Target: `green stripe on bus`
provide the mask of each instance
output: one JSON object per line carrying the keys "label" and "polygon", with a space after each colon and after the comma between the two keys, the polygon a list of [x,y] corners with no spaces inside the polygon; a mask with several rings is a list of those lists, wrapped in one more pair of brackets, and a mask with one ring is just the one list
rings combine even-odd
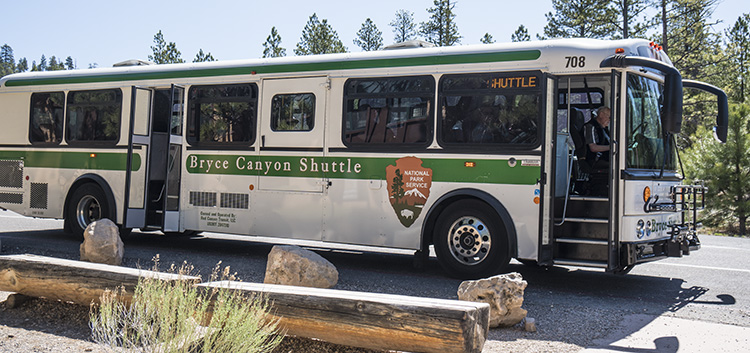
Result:
{"label": "green stripe on bus", "polygon": [[[351,157],[273,156],[227,155],[189,154],[186,161],[186,170],[192,174],[235,175],[316,178],[343,179],[386,180],[386,166],[396,164],[397,158]],[[541,168],[537,165],[525,165],[519,160],[511,167],[507,159],[488,160],[466,159],[442,159],[422,158],[422,167],[432,169],[433,182],[454,182],[535,185],[540,177]],[[475,163],[475,167],[465,167],[467,160]]]}
{"label": "green stripe on bus", "polygon": [[[7,160],[23,160],[25,168],[50,168],[73,169],[106,170],[125,171],[127,162],[127,153],[99,152],[78,152],[56,151],[0,151],[0,159]],[[141,157],[137,154],[133,154],[133,163],[132,170],[137,171],[141,166]]]}
{"label": "green stripe on bus", "polygon": [[487,63],[492,62],[535,60],[541,56],[541,50],[524,50],[487,53],[463,54],[392,58],[303,63],[281,64],[220,68],[200,68],[184,70],[149,72],[138,72],[123,74],[96,74],[75,76],[21,79],[10,79],[4,84],[9,87],[22,86],[92,83],[190,78],[259,74],[301,72],[381,68],[436,65]]}

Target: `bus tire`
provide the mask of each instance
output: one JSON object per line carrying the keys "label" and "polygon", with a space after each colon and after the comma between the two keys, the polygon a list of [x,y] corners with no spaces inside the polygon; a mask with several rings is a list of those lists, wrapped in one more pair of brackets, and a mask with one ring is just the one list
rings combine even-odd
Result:
{"label": "bus tire", "polygon": [[509,240],[499,216],[484,202],[474,199],[467,199],[455,202],[448,206],[439,216],[433,236],[434,246],[440,264],[447,274],[453,277],[464,279],[472,279],[488,277],[498,273],[504,267],[508,265],[510,258]]}
{"label": "bus tire", "polygon": [[72,194],[68,202],[65,218],[65,229],[69,231],[73,236],[79,239],[83,239],[83,235],[86,228],[89,224],[99,219],[108,218],[112,220],[114,213],[110,208],[106,195],[102,188],[94,183],[86,183],[77,188]]}

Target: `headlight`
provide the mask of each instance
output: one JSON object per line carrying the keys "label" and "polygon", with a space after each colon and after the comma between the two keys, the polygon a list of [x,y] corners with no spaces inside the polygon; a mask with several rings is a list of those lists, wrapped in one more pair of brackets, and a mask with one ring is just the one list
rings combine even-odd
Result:
{"label": "headlight", "polygon": [[638,220],[636,227],[637,238],[642,239],[645,233],[645,228],[644,230],[645,224],[643,220]]}
{"label": "headlight", "polygon": [[646,237],[649,237],[651,235],[652,225],[651,221],[647,221],[646,223],[645,232]]}

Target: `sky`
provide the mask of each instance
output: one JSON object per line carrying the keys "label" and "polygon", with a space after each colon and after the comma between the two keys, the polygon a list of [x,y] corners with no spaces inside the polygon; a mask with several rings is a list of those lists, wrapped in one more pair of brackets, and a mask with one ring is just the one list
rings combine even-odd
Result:
{"label": "sky", "polygon": [[[7,44],[13,48],[16,61],[24,56],[30,62],[39,60],[43,54],[49,59],[53,55],[59,58],[73,57],[78,68],[86,68],[95,63],[99,67],[110,67],[115,63],[130,59],[146,59],[151,52],[154,35],[161,29],[166,41],[175,43],[184,60],[191,62],[200,49],[210,53],[218,60],[248,59],[262,57],[263,44],[274,25],[282,38],[281,46],[287,49],[287,55],[291,55],[310,16],[316,12],[320,20],[326,18],[350,52],[360,51],[353,41],[365,18],[371,18],[383,34],[385,45],[393,43],[393,32],[389,24],[399,9],[411,11],[417,24],[428,20],[427,8],[433,5],[433,0],[353,0],[339,1],[281,0],[170,0],[128,0],[124,1],[90,0],[43,1],[39,0],[3,0],[3,19],[0,23],[0,45]],[[532,37],[542,32],[546,21],[544,14],[552,10],[551,0],[458,0],[454,9],[462,44],[477,44],[485,33],[489,33],[499,42],[510,41],[511,34],[522,24],[527,27]],[[746,0],[721,0],[712,18],[723,22],[715,27],[719,31],[732,25],[740,14],[750,12],[750,3]]]}

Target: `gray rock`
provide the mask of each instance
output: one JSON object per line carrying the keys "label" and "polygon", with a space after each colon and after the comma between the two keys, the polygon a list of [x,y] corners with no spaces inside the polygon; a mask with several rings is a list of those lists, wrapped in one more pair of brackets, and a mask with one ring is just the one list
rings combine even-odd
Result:
{"label": "gray rock", "polygon": [[319,255],[311,251],[293,245],[285,246],[278,245],[273,247],[268,256],[267,266],[265,274],[264,283],[323,288],[333,288],[336,284],[338,280],[338,272],[334,265]]}
{"label": "gray rock", "polygon": [[507,274],[497,275],[489,278],[470,281],[465,281],[460,284],[458,291],[459,300],[488,303],[490,306],[490,327],[507,327],[515,325],[521,322],[527,314],[526,310],[522,308],[524,291],[527,285],[520,274],[515,272]]}
{"label": "gray rock", "polygon": [[101,219],[88,225],[84,233],[84,240],[80,247],[80,260],[111,265],[121,265],[124,253],[124,245],[120,238],[118,226],[109,219]]}

